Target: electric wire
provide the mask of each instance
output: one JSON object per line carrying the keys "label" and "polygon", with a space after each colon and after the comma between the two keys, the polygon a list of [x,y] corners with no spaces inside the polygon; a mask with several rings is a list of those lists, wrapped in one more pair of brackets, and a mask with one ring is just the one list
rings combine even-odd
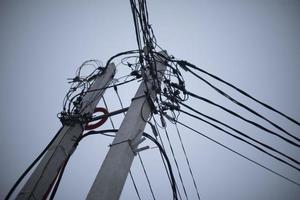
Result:
{"label": "electric wire", "polygon": [[231,148],[230,148],[219,142],[204,134],[189,126],[177,120],[176,119],[176,123],[177,123],[190,130],[200,135],[226,149],[240,156],[254,164],[276,175],[300,187],[300,183],[289,178],[267,167],[242,154],[236,151]]}
{"label": "electric wire", "polygon": [[[115,129],[107,129],[105,130],[96,131],[94,130],[90,131],[82,135],[80,135],[74,144],[74,146],[76,149],[78,145],[81,140],[88,136],[93,135],[100,134],[105,136],[114,137],[115,137],[115,135],[111,135],[106,133],[112,132],[116,132],[119,130]],[[57,190],[59,186],[63,175],[67,164],[71,156],[71,153],[65,160],[58,174],[58,177],[55,179],[57,179],[53,188],[51,194],[49,198],[51,200],[53,200],[56,194]],[[140,196],[138,193],[139,198],[140,200]]]}
{"label": "electric wire", "polygon": [[176,123],[175,124],[176,131],[180,141],[182,149],[183,150],[187,165],[188,165],[189,171],[192,178],[193,184],[196,191],[197,196],[198,200],[200,200],[200,196],[199,192],[194,176],[193,172],[191,168],[190,162],[188,158],[186,150],[184,146],[182,138],[180,132]]}
{"label": "electric wire", "polygon": [[188,71],[198,78],[207,84],[219,93],[227,98],[234,103],[250,112],[255,115],[266,121],[270,124],[283,132],[287,135],[293,138],[299,142],[300,142],[300,138],[297,137],[290,133],[273,122],[260,114],[252,109],[245,105],[233,98],[229,95],[212,84],[208,81],[191,70]]}
{"label": "electric wire", "polygon": [[285,154],[274,148],[255,139],[240,131],[218,120],[214,118],[202,113],[195,109],[190,106],[187,105],[181,102],[180,103],[180,104],[192,111],[206,118],[211,120],[228,128],[239,134],[248,139],[259,144],[264,147],[279,154],[284,157],[298,164],[300,164],[300,162],[297,160]]}
{"label": "electric wire", "polygon": [[240,119],[251,124],[260,129],[265,131],[266,132],[275,136],[287,142],[292,145],[297,146],[295,147],[300,147],[300,145],[297,143],[287,138],[286,138],[279,134],[259,124],[255,122],[245,118],[235,112],[220,105],[210,100],[193,93],[188,91],[186,91],[187,94],[195,98],[203,101],[219,108]]}
{"label": "electric wire", "polygon": [[165,159],[169,170],[171,181],[171,185],[173,193],[173,199],[176,200],[178,199],[177,194],[176,187],[176,183],[174,175],[172,169],[170,161],[164,149],[158,141],[150,135],[144,132],[143,135],[147,138],[149,139],[156,144],[160,151],[163,155]]}
{"label": "electric wire", "polygon": [[[104,105],[106,110],[108,110],[108,108],[104,95],[102,96],[104,97],[102,97]],[[113,124],[112,118],[110,115],[109,118],[112,128],[115,129],[114,122]]]}
{"label": "electric wire", "polygon": [[280,115],[299,126],[300,126],[300,122],[299,122],[291,117],[276,109],[266,103],[263,102],[254,97],[245,91],[232,84],[213,74],[195,65],[190,63],[187,61],[174,59],[174,56],[173,58],[167,57],[162,54],[158,52],[153,52],[155,53],[172,63],[177,63],[183,70],[188,71],[198,78],[206,83],[219,92],[221,91],[221,94],[228,98],[229,95],[219,89],[210,83],[202,77],[194,72],[190,68],[194,69],[209,76],[218,81],[230,87],[247,97],[266,108]]}
{"label": "electric wire", "polygon": [[49,148],[53,143],[59,134],[62,129],[62,126],[55,135],[43,150],[35,159],[26,169],[17,180],[11,188],[7,194],[5,198],[5,200],[8,200],[11,196],[20,183],[36,164],[43,156]]}
{"label": "electric wire", "polygon": [[[149,139],[156,144],[160,151],[163,155],[167,164],[171,179],[171,185],[173,193],[173,199],[175,200],[179,199],[177,197],[177,193],[175,185],[176,182],[174,176],[170,162],[170,161],[164,149],[158,141],[150,135],[145,132],[143,132],[143,136],[144,136]],[[111,132],[117,133],[118,131],[118,129],[105,129],[107,130],[94,131],[90,131],[87,133],[78,138],[76,145],[77,146],[81,140],[88,136],[93,135],[99,134],[111,137],[115,137],[115,135],[106,134],[106,133]],[[141,197],[138,194],[139,198]]]}
{"label": "electric wire", "polygon": [[[165,147],[162,139],[161,134],[158,127],[158,122],[157,124],[156,120],[154,116],[153,119],[157,133],[159,139],[163,149],[165,150]],[[182,196],[178,186],[177,182],[175,182],[175,186],[177,190],[178,195],[180,200],[182,200]],[[171,180],[171,179],[168,173],[169,172],[167,172],[170,182],[172,185]],[[157,135],[156,138],[157,140]]]}
{"label": "electric wire", "polygon": [[67,164],[69,160],[71,155],[69,155],[66,159],[63,164],[63,166],[62,166],[57,179],[55,184],[52,190],[51,194],[49,198],[49,200],[53,200],[55,196],[59,186],[65,170]]}
{"label": "electric wire", "polygon": [[201,72],[206,74],[215,79],[229,86],[242,94],[247,97],[258,103],[267,108],[273,111],[289,120],[294,123],[300,126],[300,122],[299,122],[291,117],[288,116],[280,111],[265,103],[252,96],[248,93],[234,85],[224,80],[219,77],[208,72],[186,61],[181,61],[183,62],[190,67]]}
{"label": "electric wire", "polygon": [[167,137],[168,142],[172,155],[172,156],[174,160],[175,165],[178,173],[181,184],[185,195],[186,199],[188,199],[188,197],[185,186],[183,180],[179,167],[177,160],[175,156],[175,155],[172,144],[171,143],[168,132],[165,126],[164,130]]}
{"label": "electric wire", "polygon": [[142,166],[143,171],[145,175],[149,188],[151,192],[152,197],[154,200],[156,199],[154,194],[153,189],[151,185],[150,180],[147,173],[144,163],[140,154],[141,153],[137,153],[138,156],[141,164]]}
{"label": "electric wire", "polygon": [[113,59],[117,58],[117,57],[129,54],[139,53],[141,51],[139,50],[128,50],[130,51],[126,51],[118,53],[115,55],[109,58],[105,66],[105,70],[106,69]]}
{"label": "electric wire", "polygon": [[182,110],[179,111],[194,118],[204,122],[223,132],[224,132],[237,139],[244,142],[253,147],[275,159],[280,162],[285,164],[297,170],[298,171],[300,171],[300,168],[286,161],[279,157],[272,154],[260,147],[242,138],[231,133],[216,125],[201,118],[197,116]]}

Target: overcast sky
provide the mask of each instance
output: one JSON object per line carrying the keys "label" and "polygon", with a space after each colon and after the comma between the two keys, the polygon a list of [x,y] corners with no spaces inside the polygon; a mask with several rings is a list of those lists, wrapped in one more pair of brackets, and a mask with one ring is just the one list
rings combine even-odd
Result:
{"label": "overcast sky", "polygon": [[[77,0],[27,1],[1,0],[0,5],[0,89],[1,95],[0,102],[1,110],[0,117],[1,129],[0,152],[0,199],[2,199],[19,176],[49,142],[61,125],[56,115],[62,110],[62,101],[68,89],[67,78],[73,77],[77,68],[83,61],[93,58],[99,59],[104,63],[112,56],[119,52],[137,48],[129,1]],[[208,71],[219,76],[243,89],[259,99],[300,121],[300,38],[300,1],[286,0],[190,0],[186,1],[172,0],[153,0],[147,2],[150,20],[159,44],[175,57],[190,61]],[[300,188],[192,132],[180,127],[182,135],[202,199],[211,200],[220,199],[244,200],[258,199],[300,199]],[[93,136],[82,142],[70,160],[55,199],[84,199],[101,165],[112,139],[101,136]],[[293,169],[230,137],[210,127],[181,114],[179,120],[272,169],[300,183],[300,173]],[[215,117],[291,155],[300,160],[300,150],[240,121],[218,109],[191,98],[188,104],[207,114]],[[157,199],[172,199],[171,190],[157,148],[141,152]],[[187,88],[192,91],[227,107],[268,127],[269,125],[237,107],[192,76],[184,73]],[[220,87],[299,137],[299,127],[239,95],[221,84],[216,84]],[[190,199],[196,199],[196,195],[174,127],[170,123],[168,127]],[[136,158],[132,167],[132,171],[143,199],[152,199],[140,164]],[[120,87],[120,94],[127,107],[139,82]],[[138,199],[129,180],[125,184],[121,199]],[[120,106],[113,91],[107,91],[106,97],[109,101],[109,110],[118,110]],[[117,73],[119,77],[128,72],[120,65]],[[121,124],[122,116],[113,117],[116,124]],[[110,128],[108,121],[102,128]]]}

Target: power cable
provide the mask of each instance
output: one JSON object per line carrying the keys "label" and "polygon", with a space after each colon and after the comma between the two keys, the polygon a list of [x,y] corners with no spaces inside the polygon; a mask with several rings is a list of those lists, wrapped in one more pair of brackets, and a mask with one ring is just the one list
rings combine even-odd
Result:
{"label": "power cable", "polygon": [[208,124],[221,131],[226,133],[235,138],[246,143],[262,152],[266,154],[283,163],[297,170],[298,171],[300,171],[300,168],[293,165],[277,156],[274,155],[266,151],[260,147],[259,147],[256,145],[251,143],[244,139],[229,132],[216,125],[205,120],[197,116],[182,110],[179,111],[181,112],[192,117],[202,121]]}
{"label": "power cable", "polygon": [[281,152],[274,148],[255,139],[240,131],[218,120],[214,118],[204,114],[193,108],[181,102],[180,103],[180,104],[192,111],[206,118],[211,120],[228,128],[239,134],[248,139],[259,144],[264,147],[277,153],[294,162],[298,164],[300,164],[300,162],[297,160]]}
{"label": "power cable", "polygon": [[193,93],[188,91],[186,91],[187,94],[195,98],[203,101],[217,107],[222,109],[223,110],[236,117],[242,119],[242,120],[251,124],[258,128],[263,130],[287,142],[292,145],[297,146],[295,147],[300,147],[300,145],[297,143],[291,140],[286,138],[275,132],[253,121],[247,119],[243,117],[235,112],[224,107],[210,100]]}
{"label": "power cable", "polygon": [[69,155],[64,162],[62,167],[59,173],[58,177],[54,186],[52,190],[51,194],[49,198],[49,200],[53,200],[55,196],[60,183],[64,172],[67,164],[69,160],[71,155]]}
{"label": "power cable", "polygon": [[[176,200],[178,199],[175,185],[176,182],[174,176],[170,162],[170,161],[164,149],[158,141],[150,135],[145,132],[143,132],[143,136],[144,136],[149,139],[156,144],[165,159],[166,160],[169,171],[169,172],[171,179],[171,185],[173,193],[173,199]],[[116,137],[113,135],[109,135],[105,133],[112,132],[118,132],[118,129],[106,129],[108,130],[92,131],[91,131],[85,134],[78,138],[76,145],[83,139],[88,136],[93,135],[99,134],[112,137]]]}
{"label": "power cable", "polygon": [[160,151],[163,155],[166,161],[169,171],[171,180],[171,184],[173,193],[173,198],[174,200],[178,200],[176,189],[176,183],[172,169],[170,161],[164,149],[157,140],[150,135],[144,132],[143,135],[147,138],[149,139],[157,145]]}
{"label": "power cable", "polygon": [[227,98],[234,103],[250,112],[255,115],[266,121],[270,124],[283,132],[289,136],[293,138],[299,142],[300,142],[300,138],[297,137],[288,132],[282,128],[278,125],[268,119],[252,109],[245,105],[233,98],[229,95],[223,91],[216,87],[205,79],[200,76],[191,70],[188,70],[188,71],[201,80],[207,84],[219,93]]}
{"label": "power cable", "polygon": [[181,122],[177,120],[176,123],[177,123],[194,132],[217,144],[234,153],[253,163],[258,166],[261,167],[266,170],[294,184],[300,187],[300,183],[297,182],[269,168],[255,161],[248,157],[247,157],[240,153],[232,149],[217,141],[202,133]]}
{"label": "power cable", "polygon": [[172,144],[171,143],[168,132],[166,128],[164,128],[165,133],[167,137],[168,142],[172,155],[172,156],[174,160],[175,164],[180,180],[181,184],[183,188],[183,189],[186,199],[188,199],[188,198],[185,186],[183,182],[182,176],[180,171],[178,163],[176,158],[175,155]]}
{"label": "power cable", "polygon": [[[165,147],[162,139],[161,134],[158,127],[157,123],[155,119],[155,117],[153,117],[153,120],[155,125],[155,129],[157,133],[159,139],[163,149],[165,150]],[[178,193],[179,199],[182,200],[182,197],[179,189],[178,186],[177,182],[175,182],[175,186]],[[172,185],[170,176],[167,170],[167,174],[171,183]],[[152,129],[154,135],[155,135],[157,141],[157,137],[154,130]],[[166,168],[164,160],[163,161],[165,168]]]}
{"label": "power cable", "polygon": [[[153,118],[154,122],[154,126],[149,120],[148,123],[150,124],[152,131],[153,135],[154,135],[156,140],[158,141],[159,138],[160,142],[160,143],[163,149],[165,150],[165,148],[162,140],[161,135],[158,128],[154,117]],[[160,155],[163,162],[164,167],[170,183],[172,186],[172,181],[168,170],[167,167],[165,159],[162,157],[164,157],[161,151],[160,150]],[[182,200],[180,192],[178,188],[177,182],[175,182],[175,187],[178,193],[179,197],[180,200]]]}
{"label": "power cable", "polygon": [[278,110],[263,102],[255,98],[248,93],[234,85],[206,71],[186,61],[180,61],[182,62],[186,65],[194,69],[206,74],[215,79],[229,86],[242,94],[247,97],[258,103],[267,108],[273,111],[289,120],[294,123],[300,126],[300,122],[299,122],[291,117],[290,117]]}
{"label": "power cable", "polygon": [[59,134],[59,133],[62,129],[62,126],[55,135],[43,150],[36,158],[26,169],[17,180],[11,188],[5,198],[5,200],[8,200],[10,198],[14,191],[18,186],[24,178],[36,164],[43,156],[47,151],[49,148],[53,143]]}
{"label": "power cable", "polygon": [[142,166],[142,168],[146,177],[147,182],[150,190],[151,192],[152,197],[154,200],[156,199],[154,194],[153,189],[151,185],[150,180],[148,176],[148,173],[147,172],[141,156],[140,153],[137,153],[138,156],[141,164]]}
{"label": "power cable", "polygon": [[263,102],[254,97],[245,91],[230,83],[215,75],[210,73],[205,70],[200,68],[195,65],[183,60],[177,60],[173,58],[167,57],[160,53],[156,52],[155,53],[172,63],[177,63],[183,70],[191,72],[192,74],[206,83],[215,89],[219,92],[221,91],[221,94],[225,95],[228,99],[228,95],[219,89],[214,86],[202,77],[197,74],[190,69],[191,68],[203,73],[226,85],[230,87],[247,97],[266,108],[284,117],[290,121],[300,126],[300,122],[299,122],[291,117],[288,116],[282,112]]}
{"label": "power cable", "polygon": [[176,123],[175,122],[176,131],[180,141],[182,149],[184,153],[185,158],[189,169],[190,174],[192,178],[193,184],[196,191],[198,200],[200,200],[200,196],[198,188],[195,180],[194,175],[191,168],[190,162],[187,155],[182,139],[180,132]]}

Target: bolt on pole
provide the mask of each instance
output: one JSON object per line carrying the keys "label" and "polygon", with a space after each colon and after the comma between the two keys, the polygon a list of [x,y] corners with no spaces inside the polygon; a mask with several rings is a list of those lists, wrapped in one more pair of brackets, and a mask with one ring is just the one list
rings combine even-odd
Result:
{"label": "bolt on pole", "polygon": [[[146,82],[144,81],[141,83],[134,97],[123,121],[115,138],[110,146],[110,148],[94,182],[87,196],[87,200],[117,200],[120,196],[136,152],[138,151],[137,147],[141,141],[142,134],[146,125],[146,121],[152,112],[145,93],[148,87],[150,98],[153,100],[156,96],[157,92],[152,88],[154,82],[147,73],[148,78]],[[166,67],[163,63],[165,60],[157,56],[158,62],[156,62],[157,74],[159,82],[161,81]],[[166,52],[159,52],[164,55],[167,56]]]}
{"label": "bolt on pole", "polygon": [[[63,125],[59,132],[58,136],[46,153],[40,162],[23,187],[19,193],[16,198],[17,200],[40,199],[45,199],[50,191],[52,185],[56,178],[58,174],[60,169],[67,158],[72,154],[75,149],[76,138],[83,134],[84,128],[81,122],[75,122],[71,125]],[[113,63],[106,68],[104,72],[101,72],[100,71],[93,84],[88,90],[92,92],[87,92],[83,99],[83,106],[80,112],[81,115],[88,114],[93,114],[95,108],[99,101],[102,97],[105,91],[105,87],[109,85],[113,78],[115,74],[116,68]]]}

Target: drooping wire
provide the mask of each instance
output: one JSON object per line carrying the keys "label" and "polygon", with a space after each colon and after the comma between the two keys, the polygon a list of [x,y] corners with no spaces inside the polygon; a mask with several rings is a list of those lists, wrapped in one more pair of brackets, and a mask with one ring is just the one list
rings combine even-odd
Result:
{"label": "drooping wire", "polygon": [[283,132],[287,135],[293,138],[299,142],[300,142],[300,138],[297,137],[285,130],[278,125],[273,122],[257,112],[250,108],[244,104],[243,104],[232,97],[223,91],[218,88],[202,77],[191,70],[188,70],[188,71],[201,80],[211,87],[215,90],[222,95],[227,98],[234,103],[250,112],[255,115],[266,121],[270,124]]}
{"label": "drooping wire", "polygon": [[[155,130],[157,133],[158,137],[163,149],[165,150],[165,147],[162,139],[161,134],[158,127],[158,123],[156,121],[155,117],[153,117],[154,124],[155,126]],[[182,197],[179,189],[178,186],[177,182],[175,182],[175,186],[177,190],[178,195],[180,200],[182,200]],[[171,181],[170,175],[169,174],[167,170],[166,168],[167,173],[168,176],[171,184],[172,184]],[[165,168],[167,167],[166,166],[164,160],[163,161]],[[155,133],[154,134],[156,138],[157,141],[157,137]],[[153,129],[152,130],[154,133]]]}
{"label": "drooping wire", "polygon": [[179,111],[181,112],[196,119],[200,120],[208,124],[221,131],[226,133],[235,138],[246,143],[251,146],[266,154],[280,162],[285,164],[297,170],[298,171],[300,171],[300,168],[284,160],[283,159],[268,152],[262,148],[244,139],[229,132],[220,127],[197,116],[185,111],[181,110]]}
{"label": "drooping wire", "polygon": [[173,193],[173,198],[174,200],[178,200],[176,187],[176,183],[174,175],[172,169],[171,164],[167,155],[164,149],[158,141],[150,135],[144,132],[143,135],[147,138],[149,139],[157,145],[160,151],[163,155],[166,161],[169,171],[171,181],[171,185]]}
{"label": "drooping wire", "polygon": [[171,143],[168,132],[165,126],[164,129],[168,142],[172,155],[172,156],[174,160],[175,165],[178,173],[181,184],[185,195],[186,199],[188,199],[188,197],[185,186],[183,180],[179,167],[178,162],[175,155],[172,144]]}
{"label": "drooping wire", "polygon": [[[181,67],[182,69],[191,73],[198,78],[203,81],[218,92],[223,95],[227,98],[231,97],[223,91],[222,91],[218,88],[202,77],[198,74],[191,70],[192,69],[196,70],[207,75],[220,82],[230,87],[259,104],[268,109],[282,116],[292,122],[300,126],[300,122],[299,122],[291,117],[288,116],[282,112],[263,102],[259,100],[243,90],[232,84],[224,80],[219,77],[208,72],[203,69],[192,64],[187,61],[182,60],[174,59],[174,57],[167,57],[158,52],[153,52],[155,53],[167,60],[173,65],[177,65]],[[231,98],[231,99],[234,103],[238,103],[235,99]],[[251,112],[255,110],[250,111],[248,106],[248,108],[243,107],[254,114],[256,113]]]}
{"label": "drooping wire", "polygon": [[136,184],[135,180],[131,171],[132,170],[129,170],[129,174],[131,178],[133,185],[135,189],[135,191],[137,195],[139,200],[141,200],[141,197]]}
{"label": "drooping wire", "polygon": [[176,123],[177,123],[190,130],[198,134],[215,143],[236,154],[237,155],[238,155],[260,167],[282,178],[300,187],[300,183],[289,178],[267,167],[263,165],[240,153],[232,149],[217,141],[204,134],[189,126],[177,120],[176,119]]}
{"label": "drooping wire", "polygon": [[186,92],[187,94],[195,98],[203,101],[219,108],[238,118],[239,118],[244,121],[249,123],[260,129],[265,131],[266,132],[275,136],[287,142],[292,145],[297,146],[295,147],[300,147],[300,145],[297,143],[287,138],[286,138],[279,134],[259,124],[255,122],[245,118],[235,112],[220,105],[210,100],[200,96],[194,93],[187,91]]}
{"label": "drooping wire", "polygon": [[260,104],[266,108],[267,108],[286,118],[287,119],[296,124],[299,126],[300,126],[300,122],[299,122],[291,117],[288,116],[280,111],[265,103],[259,100],[243,90],[224,80],[219,77],[208,72],[186,61],[182,61],[180,62],[184,62],[184,64],[194,69],[206,74],[215,79],[229,86],[242,94],[247,97]]}
{"label": "drooping wire", "polygon": [[218,120],[214,118],[202,113],[195,109],[190,106],[187,105],[181,102],[180,103],[180,104],[192,111],[212,121],[222,125],[230,129],[246,138],[254,142],[259,144],[264,147],[279,154],[292,161],[298,164],[300,164],[300,162],[297,160],[285,154],[274,148],[255,139],[240,131]]}
{"label": "drooping wire", "polygon": [[[172,169],[170,161],[164,149],[158,141],[150,135],[145,132],[143,132],[143,136],[144,136],[149,139],[156,144],[163,156],[167,164],[170,176],[171,181],[171,185],[173,193],[173,198],[174,200],[178,200],[176,188],[175,183],[176,183]],[[115,137],[115,135],[110,135],[105,133],[111,132],[115,132],[114,133],[118,132],[118,129],[106,129],[108,130],[93,131],[89,131],[89,132],[85,134],[80,136],[75,144],[75,146],[77,146],[79,142],[83,139],[88,136],[93,135],[99,134],[111,137]]]}
{"label": "drooping wire", "polygon": [[151,183],[147,172],[143,161],[141,156],[140,153],[137,153],[138,156],[141,164],[142,166],[143,171],[145,175],[149,188],[153,199],[155,200],[156,199],[154,194],[153,189],[151,185]]}
{"label": "drooping wire", "polygon": [[183,150],[187,165],[188,165],[189,171],[192,178],[193,184],[196,191],[198,200],[200,200],[200,195],[195,179],[190,163],[190,162],[187,155],[186,150],[184,146],[180,132],[176,123],[175,124],[176,131],[180,141],[182,149]]}

